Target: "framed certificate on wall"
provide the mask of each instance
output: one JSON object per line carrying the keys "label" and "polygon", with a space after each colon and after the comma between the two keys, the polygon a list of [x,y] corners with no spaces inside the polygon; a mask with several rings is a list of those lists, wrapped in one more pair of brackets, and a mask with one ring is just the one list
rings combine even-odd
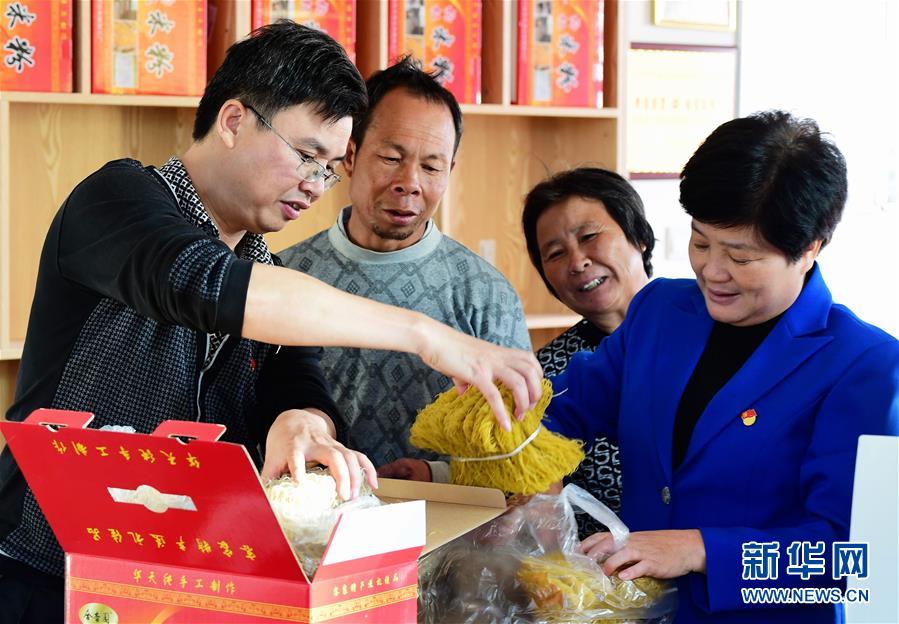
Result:
{"label": "framed certificate on wall", "polygon": [[653,22],[656,26],[693,29],[727,31],[734,31],[736,27],[737,4],[735,0],[653,0]]}
{"label": "framed certificate on wall", "polygon": [[736,116],[737,50],[733,47],[692,46],[633,43],[630,48],[627,63],[628,70],[627,157],[627,167],[632,178],[676,178],[689,158],[705,137],[720,124]]}

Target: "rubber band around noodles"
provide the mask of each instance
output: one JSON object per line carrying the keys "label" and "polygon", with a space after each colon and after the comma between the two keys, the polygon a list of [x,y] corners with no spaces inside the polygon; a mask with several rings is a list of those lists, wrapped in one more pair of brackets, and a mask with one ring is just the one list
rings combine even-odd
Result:
{"label": "rubber band around noodles", "polygon": [[510,452],[505,454],[482,457],[452,457],[452,461],[465,462],[473,462],[498,460],[511,458],[518,454],[529,444],[534,440],[539,433],[542,427],[542,422],[533,433],[520,444],[517,448]]}

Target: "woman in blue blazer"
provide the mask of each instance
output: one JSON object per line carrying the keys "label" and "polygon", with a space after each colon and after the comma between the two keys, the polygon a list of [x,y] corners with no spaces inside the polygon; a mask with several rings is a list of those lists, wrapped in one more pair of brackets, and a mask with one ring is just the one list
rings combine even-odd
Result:
{"label": "woman in blue blazer", "polygon": [[645,576],[677,579],[680,601],[676,623],[766,623],[843,622],[840,604],[754,604],[742,590],[747,588],[844,587],[846,582],[830,567],[834,542],[848,541],[853,474],[858,437],[863,434],[899,435],[899,344],[891,335],[862,322],[844,306],[834,304],[815,260],[839,221],[846,198],[846,163],[835,145],[823,138],[815,122],[774,111],[734,120],[714,130],[682,171],[681,203],[693,219],[689,255],[697,280],[655,280],[635,296],[623,324],[592,353],[576,355],[564,374],[554,380],[555,397],[548,409],[546,426],[570,437],[591,441],[601,432],[620,443],[622,463],[622,517],[633,532],[625,548],[614,553],[607,533],[586,538],[583,551],[603,561],[605,571],[626,578]]}

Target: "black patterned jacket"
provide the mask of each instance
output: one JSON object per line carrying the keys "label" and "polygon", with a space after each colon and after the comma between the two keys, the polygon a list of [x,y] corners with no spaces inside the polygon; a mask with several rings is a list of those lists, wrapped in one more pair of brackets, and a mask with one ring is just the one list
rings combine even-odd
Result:
{"label": "black patterned jacket", "polygon": [[[574,473],[565,480],[585,489],[616,513],[620,512],[621,500],[621,476],[618,447],[602,436],[585,445],[585,459]],[[585,319],[565,331],[536,353],[546,378],[550,378],[563,372],[574,354],[580,351],[595,351],[607,334],[602,331]],[[605,528],[584,513],[575,513],[581,539]]]}
{"label": "black patterned jacket", "polygon": [[[94,412],[92,427],[127,424],[146,434],[167,418],[222,423],[228,428],[222,439],[246,445],[257,461],[269,427],[277,415],[288,408],[318,408],[335,417],[337,412],[320,369],[318,348],[279,348],[240,337],[252,262],[279,263],[269,252],[261,235],[247,234],[233,253],[221,240],[181,162],[175,157],[157,171],[132,160],[112,161],[80,183],[60,208],[46,236],[17,385],[16,399],[6,418],[21,421],[36,408],[47,407]],[[7,447],[0,456],[0,551],[46,573],[63,575],[64,556]]]}

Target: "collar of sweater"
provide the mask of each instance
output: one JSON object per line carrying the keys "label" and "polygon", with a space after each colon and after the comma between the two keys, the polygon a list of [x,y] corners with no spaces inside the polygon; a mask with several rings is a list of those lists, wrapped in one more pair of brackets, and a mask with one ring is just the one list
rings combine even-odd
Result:
{"label": "collar of sweater", "polygon": [[432,219],[428,221],[424,234],[420,240],[408,247],[399,250],[387,252],[378,252],[361,247],[351,242],[347,234],[345,224],[348,218],[352,207],[348,205],[340,212],[334,225],[329,229],[328,234],[329,241],[336,250],[351,260],[362,263],[385,263],[413,262],[422,260],[436,250],[443,236]]}

